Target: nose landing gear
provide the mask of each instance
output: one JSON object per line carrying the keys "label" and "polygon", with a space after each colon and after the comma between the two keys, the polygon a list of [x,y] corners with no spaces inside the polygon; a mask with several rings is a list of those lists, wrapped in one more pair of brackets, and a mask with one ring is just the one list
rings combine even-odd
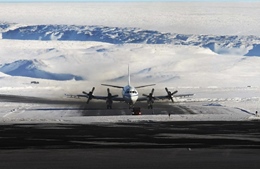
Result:
{"label": "nose landing gear", "polygon": [[141,108],[139,107],[133,107],[132,110],[132,115],[141,115]]}

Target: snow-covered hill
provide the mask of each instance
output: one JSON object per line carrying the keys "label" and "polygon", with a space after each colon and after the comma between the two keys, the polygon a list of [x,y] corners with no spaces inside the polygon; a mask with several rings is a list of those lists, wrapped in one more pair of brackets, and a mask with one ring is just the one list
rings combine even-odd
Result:
{"label": "snow-covered hill", "polygon": [[[3,4],[0,8],[4,12],[0,14],[4,20],[0,22],[1,39],[0,44],[0,71],[6,75],[55,80],[80,80],[102,82],[107,81],[121,83],[125,83],[127,73],[126,66],[130,64],[132,81],[140,83],[147,82],[169,84],[176,86],[256,86],[260,85],[259,75],[260,37],[255,35],[249,35],[250,31],[244,35],[240,33],[234,34],[205,34],[197,34],[192,31],[181,33],[170,31],[163,31],[156,26],[147,28],[147,24],[141,27],[139,22],[135,22],[137,18],[146,19],[143,23],[153,22],[155,18],[147,17],[139,13],[126,13],[130,9],[135,10],[140,5],[148,5],[144,3],[130,3],[122,14],[122,18],[132,24],[120,24],[122,20],[115,20],[116,15],[109,13],[98,21],[100,15],[86,15],[88,20],[92,20],[91,25],[89,21],[82,22],[84,12],[78,14],[76,19],[60,24],[62,19],[71,17],[70,11],[57,16],[57,11],[64,12],[66,4],[59,3],[57,7],[49,4],[31,4],[33,9],[21,3],[15,13],[9,12],[14,8],[13,4]],[[177,21],[193,18],[205,27],[212,28],[211,25],[206,25],[207,17],[211,17],[207,11],[201,11],[201,15],[197,14],[195,9],[203,9],[195,3],[186,3],[188,11],[183,14],[182,5],[173,3],[157,3],[161,10],[154,6],[158,24],[163,18],[167,21],[172,18],[175,22],[165,22],[164,26],[169,30],[175,28]],[[228,15],[219,10],[222,4],[205,4],[200,5],[210,6],[214,16],[219,16],[218,21],[226,24],[225,28],[230,27],[240,30],[250,23],[246,21],[239,23],[241,27],[236,26],[236,20],[227,19]],[[124,7],[119,11],[125,9],[125,4],[113,4],[116,6],[108,6],[101,3],[98,7],[92,4],[69,4],[76,11],[81,11],[81,6],[97,10],[111,8],[118,6]],[[252,10],[238,11],[232,3],[224,6],[235,14],[240,13],[248,15]],[[192,27],[193,22],[185,22],[186,24],[182,31]],[[259,3],[253,4],[242,4],[249,7],[258,7]],[[180,13],[172,13],[172,5]],[[41,10],[47,11],[50,15],[42,14]],[[239,19],[244,20],[244,16],[236,15]],[[142,8],[146,14],[147,8]],[[257,28],[257,24],[250,28]],[[176,15],[180,16],[176,21]],[[251,19],[257,16],[253,15]],[[12,21],[21,21],[16,23]]]}
{"label": "snow-covered hill", "polygon": [[60,73],[60,74],[48,72],[49,71],[45,71],[40,67],[46,67],[46,65],[42,62],[38,60],[34,59],[35,60],[18,60],[14,62],[10,63],[5,63],[7,64],[0,65],[0,71],[9,75],[14,76],[22,76],[35,78],[39,78],[55,80],[69,80],[73,79],[78,80],[83,80],[83,78],[81,77],[70,74],[68,74]]}
{"label": "snow-covered hill", "polygon": [[235,86],[258,86],[260,82],[258,78],[260,76],[259,57],[251,57],[236,55],[219,55],[206,48],[195,46],[178,45],[168,44],[124,44],[122,45],[98,42],[66,41],[46,41],[24,40],[6,40],[2,39],[0,42],[1,47],[0,51],[0,55],[5,57],[0,57],[0,70],[5,73],[12,76],[25,76],[29,77],[59,80],[83,80],[99,82],[111,82],[125,84],[127,80],[127,65],[130,64],[131,76],[133,83],[157,83],[170,84],[176,86]]}
{"label": "snow-covered hill", "polygon": [[[2,39],[30,40],[52,40],[75,41],[93,41],[109,43],[114,44],[137,43],[154,44],[171,44],[178,45],[197,46],[201,47],[208,48],[214,52],[220,54],[232,54],[250,56],[260,56],[260,37],[251,35],[252,36],[240,35],[204,35],[188,34],[168,33],[164,33],[154,30],[145,30],[138,28],[123,28],[117,27],[99,26],[95,26],[65,25],[43,25],[17,26],[14,29],[12,24],[2,23],[1,26],[3,28],[2,35]],[[11,25],[12,25],[12,29],[10,29]]]}

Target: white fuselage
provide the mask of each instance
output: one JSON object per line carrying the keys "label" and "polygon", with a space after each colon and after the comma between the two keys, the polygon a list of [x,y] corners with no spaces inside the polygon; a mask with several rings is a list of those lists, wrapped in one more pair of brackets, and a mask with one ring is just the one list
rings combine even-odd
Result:
{"label": "white fuselage", "polygon": [[130,105],[136,104],[134,103],[136,102],[138,98],[138,94],[137,90],[133,87],[129,85],[128,85],[124,87],[123,86],[122,95],[126,103],[127,103]]}

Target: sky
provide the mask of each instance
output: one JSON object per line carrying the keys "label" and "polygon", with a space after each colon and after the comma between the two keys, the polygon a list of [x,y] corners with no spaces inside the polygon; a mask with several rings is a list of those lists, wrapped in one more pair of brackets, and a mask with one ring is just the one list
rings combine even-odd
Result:
{"label": "sky", "polygon": [[170,2],[170,1],[177,2],[175,1],[180,2],[244,2],[260,2],[260,0],[0,0],[0,2],[163,2],[161,1]]}

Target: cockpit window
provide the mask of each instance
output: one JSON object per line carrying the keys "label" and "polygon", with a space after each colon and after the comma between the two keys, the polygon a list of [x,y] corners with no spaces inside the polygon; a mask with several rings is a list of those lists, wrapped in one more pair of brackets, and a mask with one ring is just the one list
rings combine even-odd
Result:
{"label": "cockpit window", "polygon": [[126,93],[135,93],[136,94],[138,92],[134,91],[127,90]]}

